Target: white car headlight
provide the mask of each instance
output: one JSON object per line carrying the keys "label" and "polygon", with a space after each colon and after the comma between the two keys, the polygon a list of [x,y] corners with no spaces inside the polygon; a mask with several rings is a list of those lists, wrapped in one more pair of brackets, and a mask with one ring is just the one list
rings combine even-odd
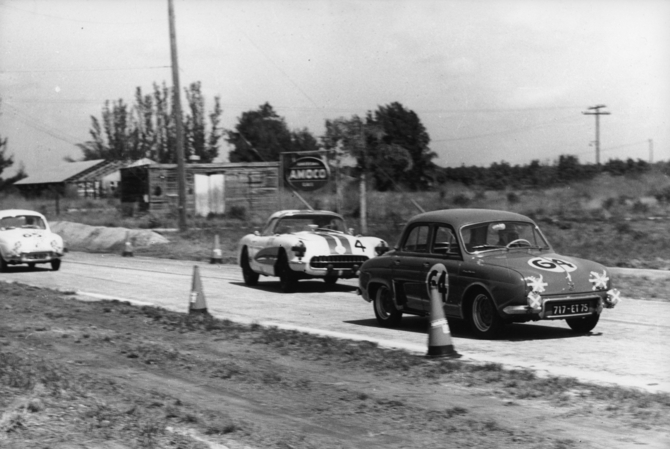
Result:
{"label": "white car headlight", "polygon": [[59,253],[62,252],[62,247],[58,241],[56,240],[52,240],[51,242],[51,246],[54,251]]}
{"label": "white car headlight", "polygon": [[13,248],[12,246],[12,251],[15,255],[19,255],[20,254],[20,250],[22,245],[21,241],[17,241],[16,243],[15,241]]}

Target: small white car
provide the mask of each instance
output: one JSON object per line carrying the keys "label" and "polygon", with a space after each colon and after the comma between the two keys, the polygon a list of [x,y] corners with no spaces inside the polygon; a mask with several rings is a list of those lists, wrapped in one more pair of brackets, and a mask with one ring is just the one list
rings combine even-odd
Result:
{"label": "small white car", "polygon": [[0,271],[6,271],[9,265],[26,264],[32,269],[37,264],[49,263],[54,271],[59,270],[65,250],[63,240],[59,235],[52,233],[45,217],[36,211],[13,209],[0,211]]}
{"label": "small white car", "polygon": [[296,210],[287,210],[277,212],[270,216],[262,231],[244,236],[240,241],[238,257],[245,283],[250,286],[256,285],[260,275],[279,277],[282,291],[287,293],[295,291],[298,279],[321,278],[328,284],[335,284],[339,278],[354,278],[358,276],[361,265],[367,260],[384,253],[389,249],[385,241],[376,237],[354,236],[351,230],[347,230],[343,217],[336,213],[328,211]]}

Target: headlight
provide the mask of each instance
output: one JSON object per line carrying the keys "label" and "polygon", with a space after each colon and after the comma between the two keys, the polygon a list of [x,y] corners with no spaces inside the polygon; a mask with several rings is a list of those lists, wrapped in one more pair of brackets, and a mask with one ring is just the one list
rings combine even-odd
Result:
{"label": "headlight", "polygon": [[542,310],[543,306],[543,302],[542,298],[540,294],[534,291],[531,291],[527,296],[527,301],[529,306],[533,311],[537,311],[538,312]]}
{"label": "headlight", "polygon": [[607,295],[604,304],[606,308],[611,308],[615,307],[618,302],[620,302],[620,294],[619,290],[615,289],[610,289],[612,290],[607,291]]}
{"label": "headlight", "polygon": [[20,250],[22,245],[21,241],[16,241],[12,249],[12,251],[15,255],[19,255],[20,254]]}
{"label": "headlight", "polygon": [[51,246],[54,251],[58,253],[62,252],[62,248],[58,241],[56,240],[52,240],[51,242]]}
{"label": "headlight", "polygon": [[306,251],[306,247],[303,241],[299,241],[296,245],[291,248],[291,249],[300,260],[304,256]]}
{"label": "headlight", "polygon": [[377,255],[381,255],[387,252],[388,252],[389,248],[386,242],[382,240],[375,248],[375,252]]}

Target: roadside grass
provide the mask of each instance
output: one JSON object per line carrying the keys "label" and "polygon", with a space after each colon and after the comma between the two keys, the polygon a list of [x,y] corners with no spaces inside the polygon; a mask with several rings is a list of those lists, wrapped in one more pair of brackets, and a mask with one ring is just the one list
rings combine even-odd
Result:
{"label": "roadside grass", "polygon": [[[590,181],[542,190],[526,189],[486,191],[452,183],[444,184],[429,192],[383,192],[369,191],[367,195],[367,234],[384,238],[392,247],[396,244],[404,223],[419,212],[414,202],[427,211],[451,208],[483,208],[507,210],[524,214],[536,220],[556,251],[561,254],[589,259],[611,266],[670,270],[670,199],[664,192],[670,190],[670,177],[653,172],[636,177],[601,175]],[[160,213],[141,213],[122,206],[117,199],[64,198],[59,201],[60,214],[56,217],[54,200],[49,198],[31,199],[5,195],[0,198],[1,208],[19,207],[41,211],[52,221],[69,221],[98,226],[155,229],[169,239],[171,243],[135,249],[135,253],[147,256],[189,260],[208,260],[212,253],[215,235],[219,235],[224,263],[235,263],[239,241],[243,236],[261,228],[266,217],[236,207],[223,216],[188,217],[189,231],[178,232],[178,218],[175,211]],[[333,193],[326,192],[305,192],[304,199],[317,209],[339,210],[356,233],[360,233],[360,203],[357,186],[352,184],[346,187],[340,203]],[[294,197],[286,194],[279,203],[286,209],[306,207]]]}

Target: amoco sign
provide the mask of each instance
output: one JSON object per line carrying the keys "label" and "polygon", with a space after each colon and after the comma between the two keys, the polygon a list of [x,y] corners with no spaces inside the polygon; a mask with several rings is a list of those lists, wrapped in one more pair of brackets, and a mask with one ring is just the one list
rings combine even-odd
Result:
{"label": "amoco sign", "polygon": [[330,173],[328,165],[321,158],[309,157],[302,157],[294,161],[288,168],[286,175],[286,179],[289,184],[297,190],[310,191],[316,190],[324,186],[329,180]]}

